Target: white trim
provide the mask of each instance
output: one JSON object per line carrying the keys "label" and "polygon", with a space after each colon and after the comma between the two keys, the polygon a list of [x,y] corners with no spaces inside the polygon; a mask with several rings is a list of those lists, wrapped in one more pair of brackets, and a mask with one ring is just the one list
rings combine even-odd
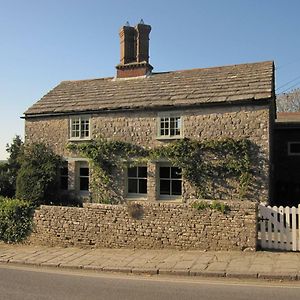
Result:
{"label": "white trim", "polygon": [[300,156],[300,151],[299,153],[297,152],[291,152],[291,145],[294,144],[299,144],[300,146],[300,140],[299,142],[297,141],[292,141],[288,142],[288,155],[291,156]]}

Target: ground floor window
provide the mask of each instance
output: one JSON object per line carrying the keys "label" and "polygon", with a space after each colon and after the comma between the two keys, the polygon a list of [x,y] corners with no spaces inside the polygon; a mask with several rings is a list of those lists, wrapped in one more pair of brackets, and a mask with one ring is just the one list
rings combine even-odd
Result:
{"label": "ground floor window", "polygon": [[160,195],[163,196],[177,196],[182,195],[182,173],[181,168],[169,166],[160,166],[159,169],[159,179]]}
{"label": "ground floor window", "polygon": [[147,167],[143,166],[136,166],[134,167],[129,167],[128,169],[127,180],[128,196],[132,195],[147,194]]}
{"label": "ground floor window", "polygon": [[288,142],[288,154],[289,156],[296,155],[300,155],[300,142]]}
{"label": "ground floor window", "polygon": [[63,190],[68,190],[68,164],[67,162],[61,167],[60,172],[60,189]]}
{"label": "ground floor window", "polygon": [[80,191],[88,191],[89,189],[89,168],[86,166],[80,166],[79,171],[79,187]]}

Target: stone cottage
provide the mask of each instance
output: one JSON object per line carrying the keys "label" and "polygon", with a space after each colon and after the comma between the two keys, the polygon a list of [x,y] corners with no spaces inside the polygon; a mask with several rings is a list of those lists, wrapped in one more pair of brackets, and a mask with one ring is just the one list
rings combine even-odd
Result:
{"label": "stone cottage", "polygon": [[[252,184],[247,197],[259,201],[268,199],[270,182],[271,141],[275,110],[274,75],[274,65],[272,61],[217,67],[155,73],[149,62],[149,37],[151,26],[139,23],[136,27],[125,26],[120,29],[120,45],[121,55],[120,62],[116,67],[116,76],[114,77],[62,82],[39,100],[25,112],[25,126],[26,142],[43,142],[52,147],[55,152],[65,158],[66,165],[61,174],[61,188],[85,200],[89,199],[89,185],[92,174],[89,163],[86,159],[67,149],[67,144],[87,142],[100,138],[124,141],[148,148],[158,147],[185,138],[198,141],[219,140],[230,138],[238,140],[245,139],[251,141],[252,177]],[[122,171],[118,183],[124,199],[144,199],[150,201],[180,201],[193,198],[193,188],[187,183],[178,166],[170,164],[168,160],[153,160],[137,166],[130,166]],[[236,186],[228,186],[220,192],[215,191],[214,197],[227,199],[236,197]]]}

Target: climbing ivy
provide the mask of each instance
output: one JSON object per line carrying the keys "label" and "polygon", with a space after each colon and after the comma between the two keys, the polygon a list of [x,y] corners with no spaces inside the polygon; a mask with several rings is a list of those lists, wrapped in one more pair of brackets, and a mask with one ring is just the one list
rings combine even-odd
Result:
{"label": "climbing ivy", "polygon": [[246,195],[247,189],[251,178],[250,173],[251,162],[250,161],[250,142],[247,140],[234,140],[229,138],[217,141],[213,140],[201,142],[187,139],[182,139],[163,147],[155,148],[151,154],[152,158],[159,158],[164,157],[170,160],[171,163],[181,168],[184,176],[188,181],[194,185],[198,198],[213,198],[213,184],[215,179],[224,180],[229,177],[237,178],[239,182],[239,195],[242,199]]}
{"label": "climbing ivy", "polygon": [[78,144],[72,143],[68,144],[67,148],[72,151],[78,152],[82,155],[90,160],[93,175],[90,182],[92,193],[92,198],[94,202],[106,203],[110,203],[114,204],[122,201],[120,194],[117,192],[118,188],[115,178],[113,178],[113,171],[119,170],[126,166],[128,161],[136,157],[136,159],[147,156],[148,152],[141,147],[126,142],[118,141],[111,141],[104,139],[100,139],[89,143],[82,143]]}
{"label": "climbing ivy", "polygon": [[195,188],[197,197],[209,199],[213,197],[214,180],[225,180],[230,177],[237,179],[239,183],[239,195],[242,199],[246,195],[251,177],[250,144],[249,140],[244,139],[240,140],[228,139],[216,141],[212,140],[203,142],[187,139],[182,139],[174,141],[162,146],[151,149],[147,149],[127,142],[102,139],[88,143],[78,144],[73,143],[68,145],[69,150],[75,151],[89,159],[92,163],[92,167],[94,176],[91,182],[94,191],[93,200],[99,202],[120,202],[121,199],[117,192],[117,186],[113,177],[113,171],[119,170],[130,163],[152,160],[166,159],[176,166],[181,168],[184,178],[192,184]]}

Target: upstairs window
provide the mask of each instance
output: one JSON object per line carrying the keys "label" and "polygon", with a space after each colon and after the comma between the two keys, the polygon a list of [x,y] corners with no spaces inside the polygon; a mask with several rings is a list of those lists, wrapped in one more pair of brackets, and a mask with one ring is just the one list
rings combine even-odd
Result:
{"label": "upstairs window", "polygon": [[72,117],[70,120],[70,139],[72,140],[76,140],[89,139],[90,137],[90,117],[86,116],[75,116],[77,117]]}
{"label": "upstairs window", "polygon": [[158,119],[158,129],[159,127],[158,134],[159,138],[178,138],[182,137],[183,130],[182,127],[182,117],[178,116],[163,116]]}
{"label": "upstairs window", "polygon": [[128,181],[128,185],[127,183],[128,189],[128,195],[131,196],[142,194],[147,194],[147,167],[145,166],[138,166],[136,167],[132,167],[128,168],[128,177],[127,175]]}

